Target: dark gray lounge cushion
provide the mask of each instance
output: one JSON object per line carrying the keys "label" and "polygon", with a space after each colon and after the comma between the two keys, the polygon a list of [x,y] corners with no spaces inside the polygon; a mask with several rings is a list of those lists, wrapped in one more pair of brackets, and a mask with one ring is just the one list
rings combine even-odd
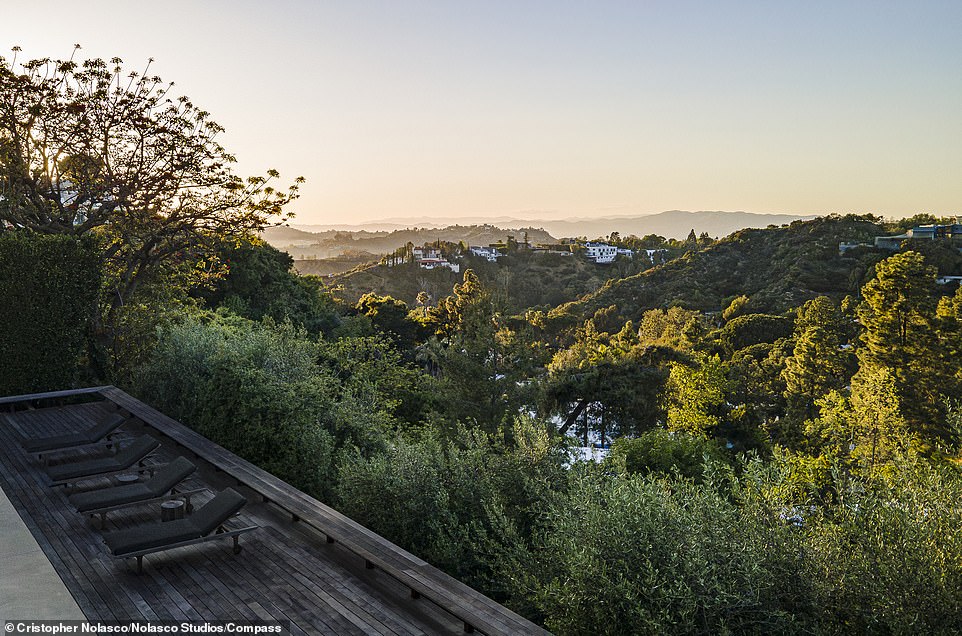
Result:
{"label": "dark gray lounge cushion", "polygon": [[127,419],[118,413],[104,413],[93,427],[82,431],[54,436],[26,439],[20,443],[27,452],[36,453],[62,449],[80,445],[96,443],[118,428]]}
{"label": "dark gray lounge cushion", "polygon": [[189,518],[138,526],[104,534],[104,540],[113,555],[118,556],[146,551],[158,551],[178,543],[200,539],[208,535],[240,510],[246,503],[246,499],[239,493],[232,489],[228,488],[218,494]]}
{"label": "dark gray lounge cushion", "polygon": [[111,552],[115,556],[159,548],[186,541],[190,541],[201,537],[190,518],[186,518],[167,522],[138,526],[104,534],[104,540]]}
{"label": "dark gray lounge cushion", "polygon": [[69,502],[81,512],[142,501],[162,496],[196,470],[196,466],[183,457],[178,457],[160,470],[152,477],[144,482],[113,487],[105,489],[74,494],[69,497]]}
{"label": "dark gray lounge cushion", "polygon": [[189,476],[196,470],[196,466],[184,457],[178,457],[157,471],[154,476],[147,480],[145,484],[154,496],[158,497],[163,495]]}
{"label": "dark gray lounge cushion", "polygon": [[144,483],[134,483],[101,490],[78,493],[69,497],[70,503],[75,506],[78,512],[85,512],[91,510],[130,503],[150,499],[154,496]]}
{"label": "dark gray lounge cushion", "polygon": [[206,536],[215,530],[228,519],[243,508],[247,501],[241,494],[229,487],[218,494],[200,509],[194,513],[190,519],[197,529],[200,536]]}
{"label": "dark gray lounge cushion", "polygon": [[152,437],[145,435],[137,438],[129,445],[115,455],[109,457],[93,459],[54,466],[47,469],[49,475],[55,482],[124,470],[131,467],[161,445]]}

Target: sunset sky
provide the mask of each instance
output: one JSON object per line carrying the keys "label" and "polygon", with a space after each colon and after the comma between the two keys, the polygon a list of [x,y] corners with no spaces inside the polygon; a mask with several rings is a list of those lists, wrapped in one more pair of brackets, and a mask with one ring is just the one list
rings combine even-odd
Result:
{"label": "sunset sky", "polygon": [[153,69],[228,129],[221,142],[238,156],[243,174],[278,168],[285,177],[306,176],[307,183],[295,208],[299,223],[354,223],[394,217],[502,216],[552,218],[649,213],[672,209],[792,213],[873,212],[887,216],[962,213],[962,1],[661,2],[467,1],[404,2],[276,0],[269,3],[238,0],[138,2],[30,0],[0,7],[0,56],[19,44],[23,57],[67,57],[78,42],[85,57],[120,57],[133,69],[155,57]]}

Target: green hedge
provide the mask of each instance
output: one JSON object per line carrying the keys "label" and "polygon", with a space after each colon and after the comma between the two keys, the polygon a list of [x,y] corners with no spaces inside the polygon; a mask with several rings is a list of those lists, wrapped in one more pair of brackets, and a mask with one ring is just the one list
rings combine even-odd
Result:
{"label": "green hedge", "polygon": [[42,235],[16,231],[0,232],[0,361],[0,395],[8,395],[71,388],[79,381],[85,342],[91,315],[101,282],[101,265],[93,242],[66,236]]}

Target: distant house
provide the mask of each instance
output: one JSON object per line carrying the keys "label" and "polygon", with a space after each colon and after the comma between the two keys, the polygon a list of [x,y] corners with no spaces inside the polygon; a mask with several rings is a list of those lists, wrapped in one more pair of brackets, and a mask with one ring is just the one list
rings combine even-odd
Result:
{"label": "distant house", "polygon": [[473,255],[484,258],[490,262],[495,262],[502,253],[495,247],[490,246],[486,247],[480,246],[472,246],[468,249]]}
{"label": "distant house", "polygon": [[588,259],[600,264],[613,262],[617,254],[617,247],[601,243],[597,243],[589,242],[584,244],[585,250],[585,254]]}
{"label": "distant house", "polygon": [[[845,241],[839,243],[839,254],[842,255],[851,250],[861,247],[872,247],[866,243],[848,242],[843,242]],[[876,246],[877,244],[877,238],[876,240]]]}
{"label": "distant house", "polygon": [[439,249],[425,246],[426,247],[416,247],[412,249],[412,255],[419,267],[430,270],[442,267],[450,269],[456,273],[460,272],[460,264],[451,263],[445,259]]}
{"label": "distant house", "polygon": [[890,236],[879,236],[874,238],[874,244],[876,248],[896,251],[900,249],[901,243],[912,236],[908,233]]}
{"label": "distant house", "polygon": [[563,244],[547,244],[541,243],[531,248],[531,251],[536,254],[558,254],[564,256],[572,256],[574,255],[569,245]]}
{"label": "distant house", "polygon": [[414,247],[412,250],[412,254],[415,260],[420,261],[424,259],[441,259],[442,257],[439,249],[430,247]]}
{"label": "distant house", "polygon": [[454,273],[460,273],[460,264],[452,263],[443,258],[423,258],[416,260],[419,266],[424,269],[430,270],[442,267],[451,269]]}
{"label": "distant house", "polygon": [[622,256],[629,258],[634,258],[634,251],[630,249],[626,248],[617,248],[617,255]]}
{"label": "distant house", "polygon": [[935,224],[915,226],[903,234],[890,236],[875,237],[875,247],[882,249],[899,250],[902,242],[909,239],[933,240],[938,239],[962,239],[962,224],[956,223],[948,225]]}

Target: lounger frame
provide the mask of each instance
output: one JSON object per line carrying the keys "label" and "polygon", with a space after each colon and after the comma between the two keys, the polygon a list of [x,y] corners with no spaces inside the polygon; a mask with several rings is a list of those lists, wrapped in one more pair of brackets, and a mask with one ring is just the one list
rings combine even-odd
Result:
{"label": "lounger frame", "polygon": [[232,550],[235,554],[239,554],[243,548],[239,545],[239,535],[258,529],[256,525],[233,530],[226,529],[226,525],[222,524],[214,531],[205,536],[194,539],[127,553],[116,554],[110,553],[111,558],[122,560],[137,558],[137,574],[141,574],[143,570],[143,559],[146,555],[221,539],[231,538],[233,542]]}

